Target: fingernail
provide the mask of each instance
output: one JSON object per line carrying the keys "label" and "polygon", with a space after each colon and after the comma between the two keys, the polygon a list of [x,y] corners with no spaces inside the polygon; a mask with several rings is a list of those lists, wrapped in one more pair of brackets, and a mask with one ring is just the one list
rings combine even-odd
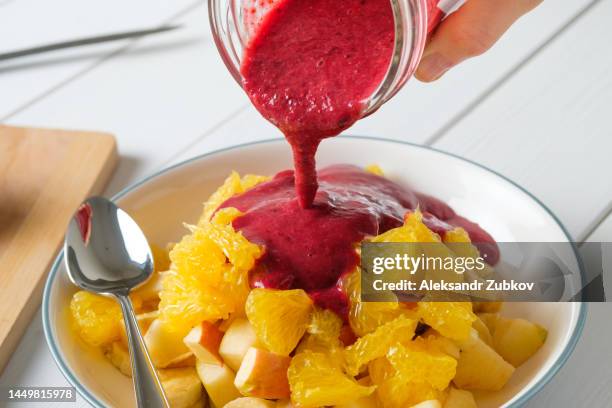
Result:
{"label": "fingernail", "polygon": [[421,61],[418,68],[418,78],[423,81],[427,82],[436,80],[439,78],[453,66],[451,62],[445,57],[442,54],[435,52],[424,57]]}

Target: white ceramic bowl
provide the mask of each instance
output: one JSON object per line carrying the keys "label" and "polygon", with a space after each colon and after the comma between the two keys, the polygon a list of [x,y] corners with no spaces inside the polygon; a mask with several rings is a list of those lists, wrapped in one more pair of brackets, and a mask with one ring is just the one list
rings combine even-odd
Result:
{"label": "white ceramic bowl", "polygon": [[[518,242],[567,242],[572,240],[554,215],[532,195],[499,174],[467,160],[428,148],[389,140],[355,137],[340,137],[323,142],[318,155],[319,167],[334,163],[350,163],[363,166],[374,162],[383,168],[387,177],[438,197],[447,202],[460,213],[478,222],[499,241]],[[291,166],[290,150],[285,142],[279,139],[234,147],[200,156],[162,171],[124,190],[114,198],[120,206],[130,213],[142,227],[151,243],[162,244],[177,240],[186,233],[181,223],[195,221],[201,211],[203,202],[223,181],[232,169],[242,173],[271,174]],[[84,345],[69,329],[68,306],[75,287],[68,281],[60,255],[54,264],[45,287],[42,312],[45,335],[52,353],[62,372],[85,399],[95,406],[130,407],[135,405],[130,380],[120,374],[99,352]],[[585,319],[586,305],[579,303],[509,303],[504,306],[504,314],[523,317],[541,324],[549,330],[547,342],[535,356],[518,369],[507,386],[500,392],[476,395],[481,407],[520,406],[546,384],[563,365],[577,342]]]}

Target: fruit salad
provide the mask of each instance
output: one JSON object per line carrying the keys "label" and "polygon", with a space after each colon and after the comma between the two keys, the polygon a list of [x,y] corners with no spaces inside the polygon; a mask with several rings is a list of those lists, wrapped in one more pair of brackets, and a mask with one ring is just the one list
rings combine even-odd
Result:
{"label": "fruit salad", "polygon": [[[152,248],[156,270],[151,280],[130,295],[148,348],[172,407],[184,408],[209,406],[232,408],[287,407],[402,408],[466,408],[478,406],[471,391],[497,391],[503,388],[517,368],[538,351],[546,340],[547,329],[523,319],[503,317],[500,302],[361,302],[360,297],[360,270],[358,265],[340,276],[335,288],[346,297],[347,309],[330,307],[312,292],[296,287],[271,287],[252,277],[260,274],[267,247],[251,241],[236,226],[242,211],[224,204],[268,181],[269,177],[232,173],[204,205],[201,217],[178,243]],[[101,350],[110,362],[125,376],[132,374],[120,307],[111,299],[80,291],[74,294],[70,306],[74,328],[84,343]],[[378,242],[413,242],[417,241],[470,242],[470,235],[461,226],[439,231],[427,224],[427,216],[418,209],[406,212],[402,224],[366,239]],[[379,167],[370,167],[368,171],[382,178]]]}

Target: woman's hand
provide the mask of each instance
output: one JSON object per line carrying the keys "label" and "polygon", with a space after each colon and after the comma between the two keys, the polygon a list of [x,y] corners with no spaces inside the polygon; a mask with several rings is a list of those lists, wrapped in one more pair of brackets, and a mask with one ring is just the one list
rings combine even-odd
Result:
{"label": "woman's hand", "polygon": [[452,67],[471,57],[477,56],[487,51],[505,32],[514,22],[540,4],[543,0],[468,0],[463,6],[444,20],[436,30],[425,49],[424,54],[416,73],[418,79],[425,82],[430,82],[439,78]]}

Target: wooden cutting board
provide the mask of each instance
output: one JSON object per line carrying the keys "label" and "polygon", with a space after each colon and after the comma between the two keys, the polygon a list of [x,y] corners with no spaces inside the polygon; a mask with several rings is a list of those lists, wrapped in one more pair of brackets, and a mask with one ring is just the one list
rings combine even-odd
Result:
{"label": "wooden cutting board", "polygon": [[46,276],[63,240],[65,229],[71,216],[80,203],[88,196],[101,193],[117,161],[116,145],[113,136],[102,133],[10,127],[0,125],[0,374],[4,368],[32,317],[40,305],[42,290]]}

